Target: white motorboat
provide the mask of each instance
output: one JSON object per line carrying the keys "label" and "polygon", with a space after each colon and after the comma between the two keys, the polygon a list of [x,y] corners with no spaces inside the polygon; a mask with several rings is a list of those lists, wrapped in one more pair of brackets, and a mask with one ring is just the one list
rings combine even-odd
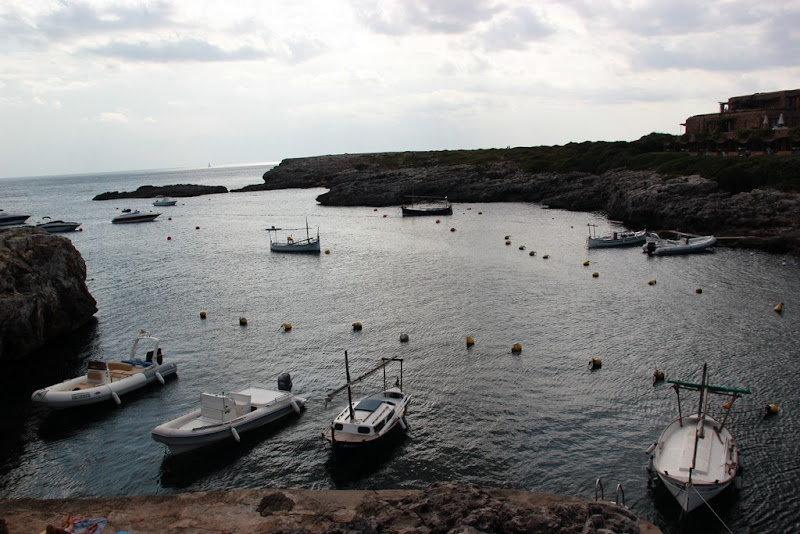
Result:
{"label": "white motorboat", "polygon": [[160,215],[160,213],[154,212],[143,213],[138,210],[124,209],[120,215],[112,219],[112,223],[118,224],[125,223],[136,223],[152,221]]}
{"label": "white motorboat", "polygon": [[[140,388],[155,381],[164,384],[165,378],[177,372],[177,365],[173,362],[164,363],[159,340],[142,332],[133,345],[128,359],[113,362],[89,361],[86,374],[36,391],[32,394],[32,402],[58,409],[101,403],[110,400],[121,406],[120,396]],[[141,353],[145,353],[145,359],[140,358]]]}
{"label": "white motorboat", "polygon": [[[265,229],[269,232],[270,238],[270,250],[274,252],[316,253],[320,253],[320,243],[319,228],[315,237],[310,235],[307,219],[305,228],[279,228],[273,227]],[[299,231],[306,230],[306,238],[294,238],[290,233],[283,238],[278,237],[278,232],[284,232]]]}
{"label": "white motorboat", "polygon": [[657,233],[649,233],[647,237],[647,241],[642,248],[645,253],[656,256],[686,254],[703,252],[714,247],[716,243],[716,238],[712,235],[696,237],[685,237],[674,240],[662,238]]}
{"label": "white motorboat", "polygon": [[10,214],[0,209],[0,226],[6,226],[19,225],[24,223],[31,215],[20,215]]}
{"label": "white motorboat", "polygon": [[[76,230],[82,224],[77,222],[68,222],[60,220],[47,220],[49,221],[38,223],[36,226],[51,233],[60,233],[77,231]],[[49,219],[49,217],[43,217],[43,219]]]}
{"label": "white motorboat", "polygon": [[158,426],[151,433],[153,439],[168,446],[171,453],[175,455],[233,439],[238,443],[242,433],[258,428],[294,413],[300,413],[306,402],[305,398],[291,394],[292,383],[289,373],[283,373],[278,378],[278,391],[252,387],[233,393],[214,394],[202,393],[200,408]]}
{"label": "white motorboat", "polygon": [[588,224],[589,230],[589,235],[587,238],[587,248],[591,249],[594,248],[619,247],[632,246],[641,244],[645,242],[647,237],[647,230],[635,231],[624,231],[620,232],[614,231],[610,234],[601,237],[597,237],[595,231],[597,225]]}
{"label": "white motorboat", "polygon": [[[706,383],[706,365],[704,365],[701,384],[670,380],[678,396],[678,418],[671,422],[662,433],[657,442],[648,449],[648,454],[652,454],[649,468],[655,471],[684,511],[690,512],[719,494],[726,489],[738,474],[740,467],[738,446],[731,432],[725,425],[734,401],[742,395],[749,394],[750,390],[710,385]],[[685,415],[681,412],[680,389],[700,392],[698,413]],[[732,397],[723,406],[726,412],[720,422],[708,414],[708,393]]]}
{"label": "white motorboat", "polygon": [[[346,350],[345,356],[347,384],[327,394],[326,404],[332,400],[334,396],[346,389],[348,393],[348,405],[340,412],[323,432],[323,438],[330,442],[334,450],[358,448],[381,442],[396,429],[407,430],[405,416],[411,396],[402,391],[402,358],[382,358],[382,363],[355,379],[350,380],[349,365]],[[354,403],[352,399],[351,386],[361,381],[381,369],[384,369],[384,379],[383,390],[367,396]],[[393,387],[386,388],[386,366],[393,362],[400,362],[400,374]]]}
{"label": "white motorboat", "polygon": [[153,207],[163,207],[174,206],[177,204],[177,200],[162,196],[158,196],[153,203]]}

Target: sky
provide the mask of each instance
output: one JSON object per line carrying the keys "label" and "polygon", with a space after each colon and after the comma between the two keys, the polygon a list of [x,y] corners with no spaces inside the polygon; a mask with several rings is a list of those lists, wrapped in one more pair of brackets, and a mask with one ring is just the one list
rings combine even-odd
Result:
{"label": "sky", "polygon": [[800,0],[597,0],[222,0],[58,0],[0,0],[0,178],[281,161],[285,158],[347,153],[471,149],[565,144],[571,142],[633,140],[653,132],[680,134],[687,116],[718,111],[718,102],[737,95],[800,88]]}

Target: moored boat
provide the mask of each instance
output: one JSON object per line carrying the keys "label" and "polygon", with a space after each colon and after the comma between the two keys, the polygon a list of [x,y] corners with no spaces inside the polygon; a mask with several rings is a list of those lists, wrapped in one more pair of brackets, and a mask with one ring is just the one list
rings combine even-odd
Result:
{"label": "moored boat", "polygon": [[136,223],[152,221],[160,215],[160,213],[154,212],[143,213],[138,210],[124,209],[121,214],[113,218],[111,222],[115,224],[130,223]]}
{"label": "moored boat", "polygon": [[[315,237],[311,235],[307,220],[305,228],[279,228],[273,227],[265,229],[269,232],[270,238],[270,250],[274,252],[307,253],[320,253],[320,245],[319,228]],[[306,238],[294,238],[290,233],[282,239],[278,237],[278,232],[284,232],[299,231],[305,229],[306,233]]]}
{"label": "moored boat", "polygon": [[[36,226],[51,233],[62,233],[75,231],[82,224],[77,222],[68,222],[60,220],[49,220],[49,221],[38,223]],[[47,216],[42,219],[48,218]]]}
{"label": "moored boat", "polygon": [[[410,196],[410,203],[401,205],[402,216],[439,216],[452,215],[452,206],[447,197],[442,198],[436,197],[428,197]],[[421,198],[422,202],[414,202]]]}
{"label": "moored boat", "polygon": [[642,248],[643,252],[654,256],[675,255],[696,253],[708,251],[714,247],[716,243],[716,237],[712,235],[695,237],[690,237],[686,236],[676,240],[662,238],[656,233],[649,233],[647,237],[647,241]]}
{"label": "moored boat", "polygon": [[177,204],[177,200],[162,196],[158,196],[153,203],[153,207],[163,207],[174,206]]}
{"label": "moored boat", "polygon": [[0,209],[0,226],[9,226],[23,224],[31,215],[26,215],[10,214]]}
{"label": "moored boat", "polygon": [[647,237],[647,230],[635,231],[613,231],[608,235],[597,237],[595,231],[597,225],[588,224],[589,230],[589,235],[587,238],[587,249],[595,248],[618,247],[632,246],[644,243]]}
{"label": "moored boat", "polygon": [[153,439],[168,446],[171,453],[176,455],[207,446],[231,440],[240,441],[240,435],[245,432],[256,429],[294,413],[299,414],[307,400],[291,393],[292,385],[289,373],[283,373],[278,378],[278,391],[254,387],[250,387],[235,393],[212,394],[208,393],[201,394],[201,407],[184,415],[155,427],[151,434]]}
{"label": "moored boat", "polygon": [[[173,375],[177,372],[177,365],[173,362],[164,362],[159,340],[143,331],[135,341],[128,358],[124,360],[108,362],[100,361],[89,361],[86,374],[35,391],[31,397],[34,403],[60,409],[100,403],[111,400],[118,405],[122,404],[119,397],[155,381],[164,384],[166,377]],[[145,354],[145,359],[140,358],[140,354]]]}
{"label": "moored boat", "polygon": [[[661,434],[657,442],[648,449],[648,453],[652,453],[650,468],[655,471],[685,512],[690,512],[721,493],[727,488],[738,474],[740,467],[739,452],[737,444],[729,429],[725,425],[734,401],[743,394],[750,394],[750,390],[712,385],[707,384],[706,365],[704,365],[701,384],[670,380],[678,396],[678,418],[672,421]],[[680,389],[700,392],[700,401],[697,413],[685,415],[681,412]],[[720,422],[709,414],[708,394],[726,395],[731,399],[723,405],[725,410],[724,416]]]}
{"label": "moored boat", "polygon": [[[322,437],[332,445],[334,449],[355,449],[382,442],[396,430],[406,431],[405,415],[411,396],[403,392],[402,375],[402,358],[383,358],[380,364],[355,379],[350,380],[349,365],[346,350],[345,359],[347,383],[343,386],[330,392],[326,398],[326,405],[335,396],[346,389],[348,393],[348,404],[333,420],[323,432]],[[381,369],[384,369],[383,390],[367,396],[356,402],[353,401],[351,387]],[[386,366],[393,362],[400,362],[400,373],[393,387],[386,388]]]}

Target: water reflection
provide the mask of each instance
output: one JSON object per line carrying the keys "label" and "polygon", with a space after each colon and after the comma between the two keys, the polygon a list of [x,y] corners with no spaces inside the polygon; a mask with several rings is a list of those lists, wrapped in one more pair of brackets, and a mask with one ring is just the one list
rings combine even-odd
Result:
{"label": "water reflection", "polygon": [[381,442],[364,448],[344,449],[331,451],[329,458],[325,463],[325,469],[338,489],[345,489],[352,488],[360,480],[374,474],[396,457],[401,455],[409,439],[403,431],[396,431],[389,435]]}

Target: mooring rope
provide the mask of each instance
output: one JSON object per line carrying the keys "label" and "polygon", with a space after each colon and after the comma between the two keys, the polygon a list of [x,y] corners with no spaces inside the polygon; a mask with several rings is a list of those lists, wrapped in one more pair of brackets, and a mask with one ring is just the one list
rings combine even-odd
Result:
{"label": "mooring rope", "polygon": [[733,532],[725,523],[722,519],[710,505],[703,497],[700,492],[695,489],[694,485],[691,485],[691,489],[695,491],[700,498],[711,511],[714,515],[719,521],[726,530],[731,534],[733,534]]}

